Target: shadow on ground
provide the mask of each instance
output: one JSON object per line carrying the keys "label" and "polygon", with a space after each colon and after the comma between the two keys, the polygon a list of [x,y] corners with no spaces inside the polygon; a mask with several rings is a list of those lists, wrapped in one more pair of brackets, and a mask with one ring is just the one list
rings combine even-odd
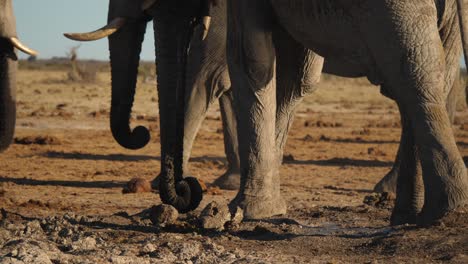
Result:
{"label": "shadow on ground", "polygon": [[23,178],[11,178],[3,176],[0,176],[0,183],[7,182],[14,183],[20,185],[43,186],[60,186],[69,187],[92,188],[120,188],[125,186],[127,182],[107,181],[92,181],[88,182],[80,181],[72,181],[50,180],[39,180]]}
{"label": "shadow on ground", "polygon": [[331,158],[333,159],[321,160],[298,160],[284,159],[283,164],[309,165],[330,166],[347,166],[368,167],[385,167],[392,166],[394,162],[390,162],[375,160],[362,160],[358,159],[340,158]]}

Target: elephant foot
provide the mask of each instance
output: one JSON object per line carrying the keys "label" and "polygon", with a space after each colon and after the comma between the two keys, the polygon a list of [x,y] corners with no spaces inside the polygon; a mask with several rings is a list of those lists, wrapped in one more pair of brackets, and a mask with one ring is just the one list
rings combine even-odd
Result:
{"label": "elephant foot", "polygon": [[424,227],[431,226],[435,226],[443,224],[446,225],[456,226],[460,219],[463,219],[459,224],[465,221],[468,214],[468,203],[455,209],[440,208],[437,210],[429,210],[424,207],[418,218],[417,224]]}
{"label": "elephant foot", "polygon": [[244,219],[259,219],[266,218],[277,215],[282,215],[286,213],[286,203],[284,199],[280,196],[272,197],[261,197],[257,196],[239,197],[239,194],[230,204],[230,208],[235,208],[239,207],[243,209]]}
{"label": "elephant foot", "polygon": [[214,181],[213,184],[214,185],[226,190],[238,190],[240,186],[240,174],[238,171],[228,170],[228,171]]}
{"label": "elephant foot", "polygon": [[398,174],[398,170],[394,168],[393,168],[375,185],[374,190],[374,192],[383,193],[385,192],[390,193],[396,193],[396,189]]}
{"label": "elephant foot", "polygon": [[390,224],[393,226],[407,224],[416,224],[418,219],[417,212],[408,211],[404,212],[405,211],[394,210],[392,213],[390,220]]}

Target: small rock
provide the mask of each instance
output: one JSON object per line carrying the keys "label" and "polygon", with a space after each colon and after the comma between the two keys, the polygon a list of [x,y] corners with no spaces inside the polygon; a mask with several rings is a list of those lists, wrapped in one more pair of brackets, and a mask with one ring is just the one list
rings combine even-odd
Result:
{"label": "small rock", "polygon": [[41,248],[41,244],[40,246],[38,241],[28,241],[20,240],[11,251],[6,255],[10,257],[3,260],[0,256],[0,263],[27,263],[48,264],[52,264],[52,262],[48,255],[46,250]]}
{"label": "small rock", "polygon": [[124,188],[122,192],[125,193],[139,193],[150,192],[152,191],[151,184],[148,180],[141,178],[133,178],[126,184],[128,185]]}
{"label": "small rock", "polygon": [[236,211],[233,216],[231,221],[235,224],[240,224],[242,221],[244,217],[244,213],[242,208],[238,207],[237,206]]}
{"label": "small rock", "polygon": [[96,243],[97,245],[95,238],[91,237],[85,237],[87,238],[80,239],[73,244],[72,247],[73,250],[94,250],[96,247]]}
{"label": "small rock", "polygon": [[142,252],[147,254],[152,252],[156,251],[157,247],[154,244],[150,243],[146,243],[142,249]]}
{"label": "small rock", "polygon": [[221,205],[214,201],[206,206],[203,210],[200,215],[202,227],[206,229],[224,230],[224,227],[227,222],[231,220],[231,215],[228,208],[227,204]]}
{"label": "small rock", "polygon": [[179,214],[178,213],[177,209],[170,205],[164,204],[162,204],[157,206],[153,206],[150,210],[150,219],[154,225],[164,226],[170,224],[174,224],[177,220]]}
{"label": "small rock", "polygon": [[42,234],[43,232],[42,228],[41,227],[40,222],[37,220],[33,220],[35,221],[28,222],[24,230],[24,234],[27,235],[38,234]]}
{"label": "small rock", "polygon": [[374,193],[366,196],[364,199],[363,203],[372,206],[379,208],[386,209],[392,208],[395,200],[395,194],[386,192],[382,193]]}

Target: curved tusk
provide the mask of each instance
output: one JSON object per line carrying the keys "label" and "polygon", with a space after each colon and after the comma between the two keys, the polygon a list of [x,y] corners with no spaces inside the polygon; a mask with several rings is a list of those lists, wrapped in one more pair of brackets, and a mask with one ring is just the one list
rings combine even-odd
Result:
{"label": "curved tusk", "polygon": [[202,19],[203,31],[202,40],[205,40],[208,34],[210,27],[211,21],[211,17],[209,16],[204,16]]}
{"label": "curved tusk", "polygon": [[142,4],[142,10],[144,11],[148,9],[158,1],[156,0],[144,0]]}
{"label": "curved tusk", "polygon": [[118,18],[113,19],[110,23],[103,27],[97,30],[91,32],[85,33],[64,33],[64,36],[70,39],[78,41],[92,41],[101,39],[107,37],[111,35],[117,31],[122,27],[124,26],[127,21],[127,19],[122,17],[116,17]]}
{"label": "curved tusk", "polygon": [[21,42],[18,38],[14,37],[9,38],[9,40],[14,47],[23,52],[32,56],[37,56],[38,54],[38,52],[28,47],[22,43]]}

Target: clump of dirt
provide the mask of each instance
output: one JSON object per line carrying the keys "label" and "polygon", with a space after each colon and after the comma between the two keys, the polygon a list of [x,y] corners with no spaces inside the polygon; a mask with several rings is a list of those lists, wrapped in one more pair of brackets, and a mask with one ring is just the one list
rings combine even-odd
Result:
{"label": "clump of dirt", "polygon": [[169,225],[174,224],[179,216],[177,209],[170,205],[164,204],[160,204],[162,205],[154,206],[150,208],[149,215],[151,222],[155,225],[163,227],[167,225]]}
{"label": "clump of dirt", "polygon": [[367,151],[367,154],[374,156],[386,156],[386,153],[377,148],[373,147],[369,147]]}
{"label": "clump of dirt", "polygon": [[365,196],[363,203],[372,206],[383,209],[392,209],[394,205],[395,199],[396,197],[394,193],[382,192],[384,193],[373,193],[369,195]]}
{"label": "clump of dirt", "polygon": [[122,191],[124,194],[129,193],[138,193],[151,192],[152,190],[151,182],[145,179],[141,178],[136,177],[138,178],[133,178],[128,182],[126,186]]}
{"label": "clump of dirt", "polygon": [[14,142],[15,144],[26,145],[36,144],[39,145],[59,145],[61,144],[61,140],[54,136],[46,135],[44,136],[31,136],[19,137],[15,137]]}
{"label": "clump of dirt", "polygon": [[305,127],[314,127],[325,128],[329,127],[333,128],[337,127],[341,127],[344,125],[340,122],[331,122],[320,120],[315,121],[317,122],[309,121],[305,121],[304,124]]}

